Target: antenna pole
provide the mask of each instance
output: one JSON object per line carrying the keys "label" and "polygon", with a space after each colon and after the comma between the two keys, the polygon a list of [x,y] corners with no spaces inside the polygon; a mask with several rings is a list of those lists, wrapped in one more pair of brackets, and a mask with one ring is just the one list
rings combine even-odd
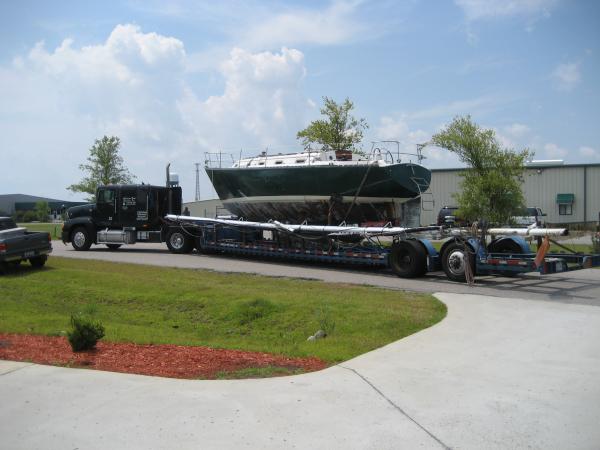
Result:
{"label": "antenna pole", "polygon": [[200,199],[200,188],[199,173],[199,169],[200,163],[195,163],[196,169],[196,186],[195,197],[195,201],[199,201]]}

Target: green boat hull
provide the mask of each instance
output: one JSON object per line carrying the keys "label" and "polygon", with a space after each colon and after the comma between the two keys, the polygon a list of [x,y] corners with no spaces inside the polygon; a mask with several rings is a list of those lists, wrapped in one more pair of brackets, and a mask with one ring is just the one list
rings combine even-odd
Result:
{"label": "green boat hull", "polygon": [[407,223],[403,204],[420,196],[429,186],[432,173],[421,165],[407,163],[385,166],[347,165],[253,168],[205,168],[219,197],[230,212],[248,220],[263,221],[271,219],[290,222],[337,223],[343,220],[349,223],[357,223],[391,221],[395,223]]}

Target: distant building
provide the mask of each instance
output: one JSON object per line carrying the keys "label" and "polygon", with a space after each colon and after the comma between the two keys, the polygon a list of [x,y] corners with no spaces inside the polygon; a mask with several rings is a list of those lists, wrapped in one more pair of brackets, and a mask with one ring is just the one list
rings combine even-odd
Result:
{"label": "distant building", "polygon": [[0,197],[0,215],[4,214],[10,216],[14,214],[18,211],[30,211],[35,210],[36,202],[44,201],[48,203],[51,213],[51,218],[57,218],[60,214],[62,209],[84,204],[86,202],[75,202],[42,197],[23,194],[2,194]]}
{"label": "distant building", "polygon": [[[597,223],[600,218],[600,164],[569,164],[533,162],[529,164],[525,173],[523,187],[526,206],[533,207],[540,207],[547,215],[543,220],[550,224]],[[465,169],[457,168],[453,169],[432,169],[432,177],[429,191],[433,196],[428,198],[434,202],[424,202],[424,210],[421,215],[421,224],[428,224],[436,222],[439,210],[444,206],[455,206],[456,202],[452,195],[458,191],[461,178],[458,174]]]}
{"label": "distant building", "polygon": [[217,199],[212,199],[208,200],[203,200],[191,202],[183,203],[182,207],[188,207],[191,216],[199,217],[203,217],[214,218],[218,215],[230,215],[229,211],[224,208],[221,200]]}

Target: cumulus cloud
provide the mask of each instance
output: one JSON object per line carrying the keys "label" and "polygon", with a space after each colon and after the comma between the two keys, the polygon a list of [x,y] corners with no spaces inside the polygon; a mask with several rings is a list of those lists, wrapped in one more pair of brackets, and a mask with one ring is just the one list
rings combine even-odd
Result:
{"label": "cumulus cloud", "polygon": [[263,52],[255,54],[235,47],[231,52],[230,57],[221,66],[221,73],[225,80],[225,89],[223,95],[211,96],[205,100],[199,99],[189,88],[177,104],[182,117],[194,133],[198,143],[206,147],[231,148],[246,142],[257,146],[278,145],[290,142],[290,138],[301,125],[311,105],[302,93],[302,85],[306,72],[303,53],[294,49],[283,48],[280,53]]}
{"label": "cumulus cloud", "polygon": [[455,0],[455,4],[462,9],[468,21],[473,21],[498,18],[504,18],[517,16],[534,17],[547,16],[557,4],[559,0]]}
{"label": "cumulus cloud", "polygon": [[[88,46],[79,46],[67,38],[56,49],[47,49],[44,43],[38,43],[28,52],[16,58],[10,66],[0,67],[0,94],[3,110],[10,119],[0,122],[0,146],[13,152],[5,169],[9,174],[5,180],[12,190],[61,198],[70,198],[64,187],[80,179],[78,164],[84,161],[94,140],[104,134],[120,136],[123,145],[122,154],[133,173],[144,182],[161,183],[165,164],[170,160],[180,173],[185,196],[193,195],[194,178],[193,162],[203,161],[203,151],[229,147],[277,145],[294,139],[295,133],[305,123],[303,114],[311,108],[302,92],[305,74],[304,57],[299,50],[285,48],[278,52],[254,53],[235,48],[221,64],[217,72],[225,84],[222,94],[203,98],[199,96],[193,78],[187,71],[188,59],[183,42],[175,38],[142,31],[139,26],[117,25],[104,42]],[[35,170],[37,187],[18,175],[19,168],[31,166],[31,160],[40,166]],[[202,192],[213,191],[206,178]]]}
{"label": "cumulus cloud", "polygon": [[566,63],[564,64],[560,64],[552,71],[551,76],[559,90],[570,91],[574,89],[581,81],[580,64],[578,63]]}

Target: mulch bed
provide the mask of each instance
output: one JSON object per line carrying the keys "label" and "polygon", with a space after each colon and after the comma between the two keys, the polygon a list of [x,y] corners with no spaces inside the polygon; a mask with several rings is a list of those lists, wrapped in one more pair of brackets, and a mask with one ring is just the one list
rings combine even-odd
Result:
{"label": "mulch bed", "polygon": [[171,345],[143,345],[124,343],[99,342],[95,350],[83,352],[73,352],[66,338],[34,335],[8,334],[0,333],[0,359],[32,362],[41,364],[89,368],[108,371],[176,378],[197,379],[212,379],[220,372],[233,372],[241,369],[271,366],[282,367],[290,370],[313,371],[325,368],[328,364],[317,358],[291,358],[264,353],[237,350],[215,349],[206,347]]}

